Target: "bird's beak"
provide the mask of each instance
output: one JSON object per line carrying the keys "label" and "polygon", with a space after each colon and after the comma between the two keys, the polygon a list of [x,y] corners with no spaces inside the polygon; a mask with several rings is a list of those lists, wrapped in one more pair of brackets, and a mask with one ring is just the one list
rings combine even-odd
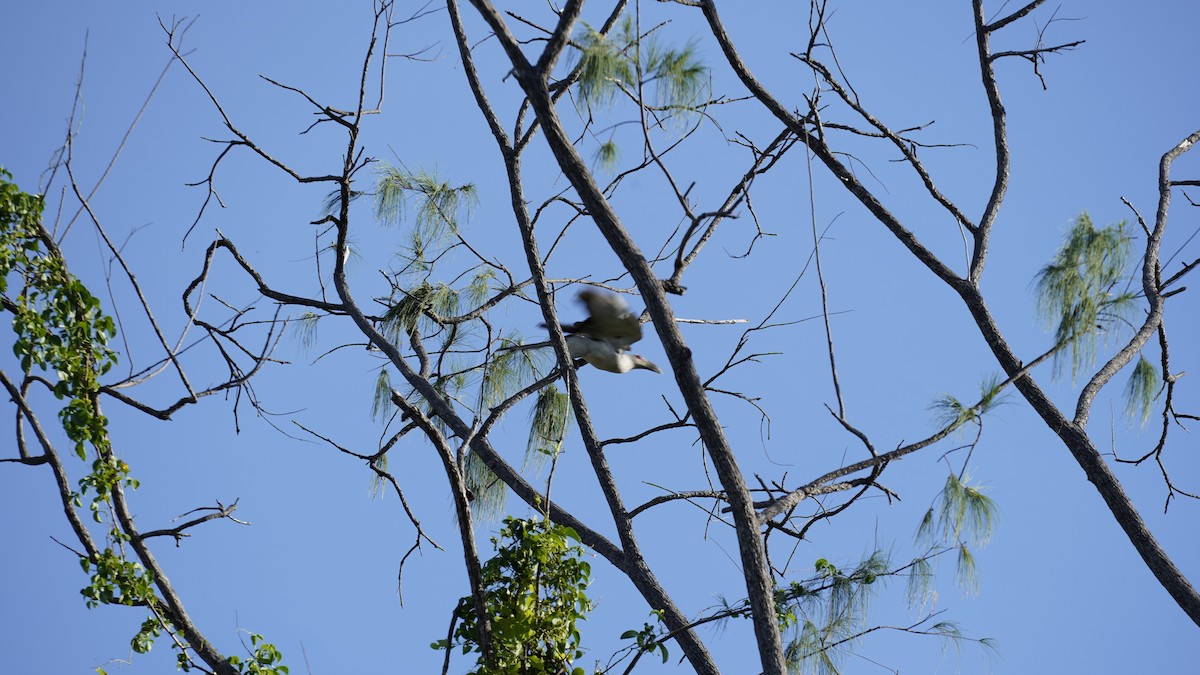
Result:
{"label": "bird's beak", "polygon": [[653,363],[647,360],[642,359],[639,365],[644,369],[650,370],[656,373],[662,374],[660,368]]}

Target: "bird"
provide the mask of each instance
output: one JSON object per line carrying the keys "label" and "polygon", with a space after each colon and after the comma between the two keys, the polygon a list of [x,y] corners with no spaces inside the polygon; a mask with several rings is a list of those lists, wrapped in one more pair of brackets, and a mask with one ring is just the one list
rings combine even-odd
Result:
{"label": "bird", "polygon": [[588,289],[579,292],[577,297],[587,308],[589,315],[585,320],[571,324],[561,326],[566,333],[589,335],[606,341],[619,351],[625,351],[642,337],[641,321],[630,310],[628,305],[622,297],[617,294]]}
{"label": "bird", "polygon": [[[661,374],[660,368],[642,356],[628,352],[630,346],[642,338],[641,322],[630,310],[625,300],[616,294],[586,288],[578,294],[578,298],[587,308],[589,316],[582,321],[562,325],[570,355],[574,359],[580,359],[601,370],[621,374],[637,369],[645,369]],[[549,346],[549,341],[528,345],[522,345],[518,349],[530,349]]]}
{"label": "bird", "polygon": [[568,348],[573,359],[581,359],[599,369],[610,372],[621,374],[637,369],[646,369],[658,373],[662,373],[658,366],[641,356],[616,348],[612,342],[584,333],[577,332],[566,337]]}

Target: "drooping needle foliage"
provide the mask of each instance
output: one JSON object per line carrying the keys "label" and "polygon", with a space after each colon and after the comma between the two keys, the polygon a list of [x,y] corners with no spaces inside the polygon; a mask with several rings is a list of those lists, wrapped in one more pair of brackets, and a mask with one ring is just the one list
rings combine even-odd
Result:
{"label": "drooping needle foliage", "polygon": [[[1069,351],[1071,378],[1075,379],[1081,368],[1094,363],[1098,339],[1112,337],[1129,318],[1136,305],[1138,295],[1128,290],[1129,280],[1126,272],[1132,247],[1132,240],[1124,221],[1098,229],[1085,211],[1077,218],[1054,259],[1039,272],[1035,280],[1038,298],[1038,310],[1049,327],[1054,328],[1056,343],[1060,350],[1055,355],[1055,372],[1060,375],[1064,368],[1063,351]],[[1159,387],[1159,372],[1142,356],[1131,371],[1125,391],[1125,409],[1130,419],[1144,423],[1148,418]]]}
{"label": "drooping needle foliage", "polygon": [[[1097,229],[1086,212],[1078,217],[1053,260],[1040,271],[1035,279],[1039,312],[1048,325],[1053,328],[1057,344],[1070,350],[1070,376],[1075,377],[1082,366],[1091,364],[1094,360],[1097,337],[1110,335],[1131,310],[1135,296],[1130,292],[1117,290],[1124,278],[1132,242],[1124,222]],[[1056,354],[1055,367],[1060,373],[1064,362]]]}

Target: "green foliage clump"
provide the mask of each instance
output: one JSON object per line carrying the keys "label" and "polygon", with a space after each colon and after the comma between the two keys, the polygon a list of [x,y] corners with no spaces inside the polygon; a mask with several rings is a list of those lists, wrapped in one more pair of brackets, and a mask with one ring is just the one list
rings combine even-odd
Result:
{"label": "green foliage clump", "polygon": [[[888,555],[881,551],[875,551],[852,567],[843,568],[822,557],[814,562],[814,576],[802,582],[794,582],[778,587],[775,592],[780,629],[792,635],[785,649],[785,658],[790,672],[836,675],[841,672],[840,664],[854,649],[861,638],[877,629],[867,626],[866,619],[869,602],[877,588],[889,577],[908,574],[910,584],[910,605],[920,604],[924,593],[912,594],[914,576],[918,587],[929,580],[932,574],[927,555],[899,569],[891,569]],[[938,637],[957,648],[962,642],[973,641],[988,649],[992,648],[991,640],[966,638],[953,622],[938,622],[922,627],[920,633]]]}
{"label": "green foliage clump", "polygon": [[[700,58],[693,42],[678,48],[666,48],[655,38],[653,29],[646,35],[639,35],[631,18],[627,17],[611,34],[605,35],[586,24],[573,45],[577,50],[575,69],[578,95],[587,118],[594,112],[612,108],[619,93],[642,107],[637,111],[647,129],[678,130],[694,123],[707,105],[711,87],[709,71]],[[621,154],[617,141],[611,136],[599,142],[594,152],[595,162],[606,171],[614,171]]]}
{"label": "green foliage clump", "polygon": [[979,398],[975,404],[967,404],[950,394],[945,394],[930,405],[936,422],[943,427],[959,428],[970,422],[980,423],[983,416],[1005,402],[1005,398],[1002,393],[1002,379],[997,375],[992,375],[981,383]]}
{"label": "green foliage clump", "polygon": [[[69,401],[60,413],[60,419],[80,458],[86,458],[86,445],[93,444],[103,456],[107,448],[107,422],[96,406],[95,395],[99,387],[97,379],[116,364],[116,355],[106,344],[116,333],[114,320],[102,312],[99,301],[79,280],[69,273],[56,245],[42,227],[43,197],[22,192],[11,180],[11,174],[0,168],[0,292],[5,296],[3,309],[14,313],[12,324],[16,339],[12,349],[27,373],[34,367],[57,374],[58,381],[52,388],[56,398]],[[15,299],[7,296],[10,275],[19,278],[22,285]]]}
{"label": "green foliage clump", "polygon": [[[998,515],[998,509],[994,501],[978,487],[970,484],[962,477],[951,472],[933,505],[926,512],[918,528],[917,538],[921,540],[946,542],[957,550],[957,579],[961,587],[968,592],[977,592],[978,586],[975,563],[971,547],[982,547],[990,540]],[[910,585],[910,596],[915,592]]]}
{"label": "green foliage clump", "polygon": [[[866,627],[866,618],[872,596],[886,578],[896,575],[885,552],[877,550],[851,567],[841,567],[824,558],[814,561],[814,574],[806,579],[777,586],[774,592],[778,624],[788,640],[785,650],[785,659],[791,672],[831,674],[839,673],[838,664],[853,649],[859,637],[873,630]],[[748,599],[744,599],[733,605],[722,600],[725,617],[751,617],[751,611]]]}
{"label": "green foliage clump", "polygon": [[[1081,366],[1094,362],[1097,336],[1111,334],[1129,316],[1138,295],[1127,290],[1118,292],[1116,287],[1128,277],[1125,273],[1131,250],[1132,237],[1127,233],[1125,221],[1097,229],[1086,212],[1078,217],[1054,259],[1037,274],[1038,311],[1055,331],[1056,343],[1061,350],[1069,347],[1072,379],[1076,376]],[[1142,425],[1147,421],[1161,383],[1157,369],[1142,355],[1131,372],[1125,391],[1125,411],[1132,422],[1137,419]],[[1059,352],[1055,354],[1056,372],[1061,372],[1064,364]]]}
{"label": "green foliage clump", "polygon": [[1154,402],[1161,388],[1161,380],[1158,369],[1142,355],[1132,370],[1124,392],[1126,404],[1125,411],[1131,421],[1137,420],[1142,426],[1148,421]]}
{"label": "green foliage clump", "polygon": [[689,43],[678,49],[667,49],[653,39],[645,43],[644,52],[641,57],[644,71],[647,75],[646,80],[655,86],[655,104],[660,107],[671,109],[691,110],[701,103],[702,99],[708,92],[707,67],[701,62],[694,43]]}
{"label": "green foliage clump", "polygon": [[652,610],[651,615],[656,620],[657,624],[644,623],[642,629],[630,629],[621,634],[621,639],[632,639],[636,641],[633,647],[638,654],[658,652],[664,664],[669,660],[669,651],[665,643],[667,638],[663,626],[664,610]]}
{"label": "green foliage clump", "polygon": [[[109,500],[112,489],[121,484],[136,487],[138,482],[129,477],[129,465],[112,455],[106,420],[98,405],[99,378],[117,364],[116,354],[106,345],[116,333],[114,320],[102,312],[99,300],[68,270],[56,244],[42,225],[44,197],[21,192],[5,169],[0,169],[0,294],[4,294],[0,310],[13,312],[14,352],[26,374],[36,367],[44,372],[54,372],[59,380],[51,386],[54,397],[68,402],[59,412],[59,420],[79,459],[86,459],[88,444],[97,450],[91,473],[80,480],[81,493],[74,498],[75,505],[81,505],[81,495],[94,490],[95,496],[90,506],[95,520],[100,521],[101,506]],[[10,277],[21,284],[15,298],[9,297]]]}
{"label": "green foliage clump", "polygon": [[949,540],[965,539],[978,547],[984,545],[990,540],[997,517],[997,508],[994,501],[982,492],[980,488],[970,484],[953,473],[949,473],[943,490],[941,494],[937,521],[943,537]]}
{"label": "green foliage clump", "polygon": [[459,307],[458,293],[448,285],[441,283],[432,283],[424,281],[410,289],[390,306],[383,316],[383,334],[393,344],[400,345],[405,344],[410,334],[418,332],[421,327],[422,319],[427,311],[443,316],[456,314]]}
{"label": "green foliage clump", "polygon": [[[1038,310],[1048,325],[1054,328],[1056,344],[1064,348],[1069,346],[1072,378],[1076,376],[1080,367],[1094,361],[1096,336],[1110,333],[1132,308],[1134,295],[1128,292],[1119,292],[1115,289],[1123,279],[1131,247],[1131,237],[1126,231],[1124,222],[1097,229],[1086,212],[1078,217],[1054,259],[1039,272],[1035,280],[1038,298]],[[1056,356],[1056,368],[1061,370],[1063,361]]]}
{"label": "green foliage clump", "polygon": [[561,447],[572,413],[569,395],[550,384],[540,391],[531,416],[531,425],[526,454],[527,458],[536,457],[552,457],[557,455]]}
{"label": "green foliage clump", "polygon": [[781,630],[791,636],[785,649],[785,657],[791,670],[798,672],[837,673],[837,663],[853,643],[863,626],[874,584],[888,574],[888,557],[881,551],[875,551],[852,568],[844,569],[823,558],[814,562],[814,576],[804,581],[779,586],[775,592],[777,617]]}
{"label": "green foliage clump", "polygon": [[87,607],[93,608],[101,604],[119,604],[129,606],[146,604],[154,599],[154,576],[152,572],[144,569],[139,563],[127,560],[110,548],[99,554],[94,561],[84,557],[80,559],[80,564],[84,572],[93,572],[89,584],[79,592],[86,598]]}
{"label": "green foliage clump", "polygon": [[472,675],[583,675],[584,669],[571,666],[582,654],[577,624],[593,606],[584,592],[590,580],[590,566],[583,558],[578,536],[572,529],[541,520],[528,520],[508,517],[497,538],[491,539],[498,552],[482,567],[482,585],[491,622],[491,663],[483,660],[479,620],[473,597],[461,598],[456,612],[460,621],[451,644],[442,639],[430,645],[435,649],[449,649],[460,644],[464,654],[474,652],[481,654]]}
{"label": "green foliage clump", "polygon": [[139,630],[131,640],[131,648],[135,653],[142,654],[148,653],[151,649],[154,641],[161,633],[164,628],[164,624],[155,616],[153,616],[144,621]]}
{"label": "green foliage clump", "polygon": [[281,652],[273,644],[265,642],[263,636],[253,632],[250,636],[251,644],[254,650],[250,658],[244,659],[235,655],[228,657],[228,662],[240,673],[247,675],[288,675],[290,669],[282,664],[283,658]]}
{"label": "green foliage clump", "polygon": [[607,171],[611,171],[616,167],[621,155],[619,146],[614,140],[610,139],[598,145],[594,153],[594,158],[599,167]]}
{"label": "green foliage clump", "polygon": [[476,189],[472,184],[453,186],[434,175],[423,171],[412,171],[384,164],[379,169],[375,192],[376,214],[381,223],[397,224],[414,209],[408,254],[410,264],[419,269],[428,269],[444,247],[450,236],[457,235],[462,220],[469,218],[478,200]]}
{"label": "green foliage clump", "polygon": [[693,42],[679,48],[664,48],[653,36],[646,38],[637,34],[632,19],[627,17],[613,36],[606,36],[585,23],[582,35],[577,39],[579,95],[590,108],[605,108],[612,104],[616,94],[623,91],[631,96],[639,85],[653,87],[653,105],[660,109],[687,112],[695,112],[709,90],[708,69],[701,61]]}
{"label": "green foliage clump", "polygon": [[589,106],[605,107],[611,104],[617,91],[635,85],[633,61],[626,51],[632,41],[631,22],[627,20],[622,27],[621,36],[617,39],[610,39],[585,23],[583,35],[578,39],[579,49],[579,94]]}

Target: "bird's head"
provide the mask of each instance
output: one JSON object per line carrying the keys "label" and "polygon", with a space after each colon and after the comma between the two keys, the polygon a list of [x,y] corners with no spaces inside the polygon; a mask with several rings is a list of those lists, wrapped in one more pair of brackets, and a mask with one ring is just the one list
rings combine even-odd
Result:
{"label": "bird's head", "polygon": [[640,355],[631,355],[634,369],[645,369],[662,374],[660,368]]}

